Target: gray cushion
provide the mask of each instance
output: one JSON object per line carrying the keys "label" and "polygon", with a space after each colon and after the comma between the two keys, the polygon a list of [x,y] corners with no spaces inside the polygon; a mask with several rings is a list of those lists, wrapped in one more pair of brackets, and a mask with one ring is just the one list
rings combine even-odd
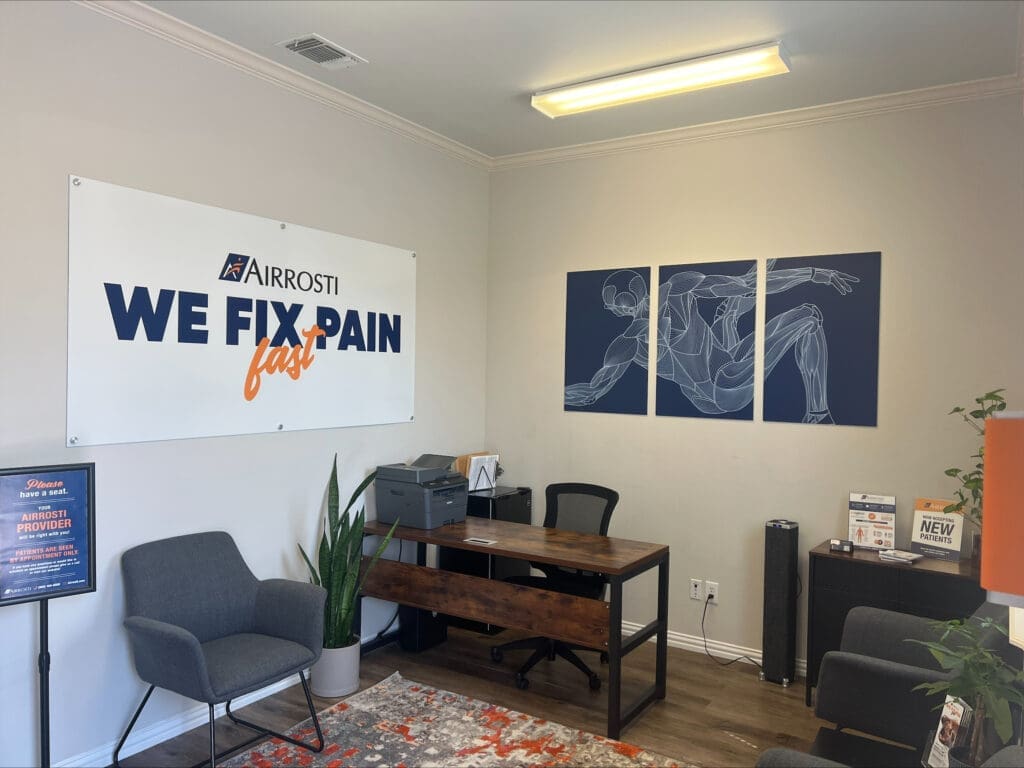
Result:
{"label": "gray cushion", "polygon": [[296,673],[315,662],[317,654],[300,644],[287,640],[259,634],[241,633],[209,641],[202,645],[211,687],[218,702],[230,699],[265,686],[271,681],[275,681]]}

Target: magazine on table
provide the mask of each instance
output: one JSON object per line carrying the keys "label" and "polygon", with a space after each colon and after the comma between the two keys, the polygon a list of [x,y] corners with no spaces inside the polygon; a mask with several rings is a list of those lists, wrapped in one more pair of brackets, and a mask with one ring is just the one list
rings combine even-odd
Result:
{"label": "magazine on table", "polygon": [[938,727],[930,747],[926,764],[930,768],[949,768],[949,753],[952,748],[968,743],[970,735],[973,710],[963,699],[947,695],[941,711]]}
{"label": "magazine on table", "polygon": [[921,559],[923,555],[901,550],[889,549],[889,550],[879,550],[879,559],[884,561],[910,564]]}

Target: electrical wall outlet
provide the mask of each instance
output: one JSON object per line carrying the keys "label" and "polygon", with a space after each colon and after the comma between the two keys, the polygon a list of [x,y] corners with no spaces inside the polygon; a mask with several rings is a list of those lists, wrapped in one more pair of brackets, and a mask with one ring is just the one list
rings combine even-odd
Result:
{"label": "electrical wall outlet", "polygon": [[696,579],[690,579],[690,599],[697,600],[703,600],[704,596],[704,584],[702,580]]}
{"label": "electrical wall outlet", "polygon": [[706,594],[710,602],[717,605],[719,601],[719,583],[711,581],[705,581],[705,588]]}

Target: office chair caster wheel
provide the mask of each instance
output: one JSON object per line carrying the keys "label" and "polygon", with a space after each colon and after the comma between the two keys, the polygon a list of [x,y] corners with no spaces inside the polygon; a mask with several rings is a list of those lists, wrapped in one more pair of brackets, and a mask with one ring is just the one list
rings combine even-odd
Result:
{"label": "office chair caster wheel", "polygon": [[490,650],[490,655],[492,660],[497,663],[501,662],[503,658],[503,654],[500,648],[492,647]]}
{"label": "office chair caster wheel", "polygon": [[602,651],[600,654],[600,663],[604,664],[608,664],[609,662],[609,657],[607,652]]}
{"label": "office chair caster wheel", "polygon": [[529,686],[529,681],[524,674],[516,674],[515,679],[516,685],[518,689],[522,690],[526,690]]}
{"label": "office chair caster wheel", "polygon": [[590,689],[596,691],[600,689],[601,685],[601,680],[596,674],[589,677],[589,685]]}

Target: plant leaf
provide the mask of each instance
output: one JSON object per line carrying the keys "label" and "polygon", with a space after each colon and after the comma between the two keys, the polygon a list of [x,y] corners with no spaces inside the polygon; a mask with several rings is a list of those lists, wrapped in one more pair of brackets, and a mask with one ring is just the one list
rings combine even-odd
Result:
{"label": "plant leaf", "polygon": [[311,582],[320,587],[320,578],[318,573],[300,543],[298,547],[310,573],[310,578]]}

